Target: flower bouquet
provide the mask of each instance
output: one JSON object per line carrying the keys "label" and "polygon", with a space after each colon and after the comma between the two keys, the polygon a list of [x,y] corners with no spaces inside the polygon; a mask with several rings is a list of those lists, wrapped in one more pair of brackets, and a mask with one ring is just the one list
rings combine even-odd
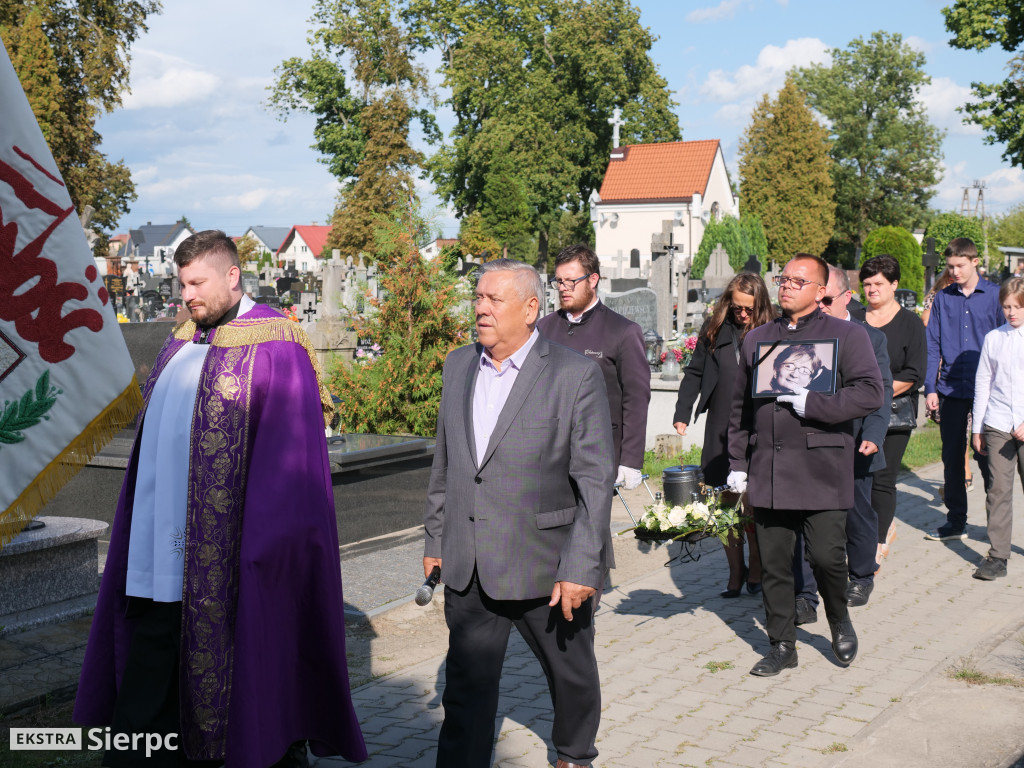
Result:
{"label": "flower bouquet", "polygon": [[678,346],[669,346],[668,350],[662,352],[660,360],[663,364],[666,360],[668,355],[673,354],[681,368],[685,368],[690,361],[696,348],[698,338],[698,334],[690,334],[674,344],[678,344]]}
{"label": "flower bouquet", "polygon": [[743,516],[741,504],[724,504],[721,497],[726,488],[711,488],[701,485],[706,502],[697,499],[683,506],[669,506],[660,499],[653,505],[645,507],[645,511],[634,531],[636,538],[647,541],[680,541],[692,543],[714,536],[726,544],[732,528],[747,523],[747,518]]}

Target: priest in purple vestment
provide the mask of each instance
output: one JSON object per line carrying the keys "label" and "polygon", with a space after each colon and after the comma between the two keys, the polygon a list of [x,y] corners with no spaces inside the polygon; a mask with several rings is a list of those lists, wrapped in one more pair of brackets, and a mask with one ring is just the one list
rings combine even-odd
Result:
{"label": "priest in purple vestment", "polygon": [[117,507],[100,594],[81,676],[73,720],[88,726],[111,726],[112,733],[165,734],[164,749],[151,754],[109,749],[103,765],[192,765],[225,765],[230,768],[307,765],[306,743],[317,756],[340,755],[353,762],[365,759],[366,751],[349,692],[338,541],[331,480],[323,427],[333,411],[313,349],[300,326],[243,295],[236,246],[223,232],[208,230],[189,237],[174,252],[183,294],[192,319],[176,327],[164,344],[144,390],[145,404]]}

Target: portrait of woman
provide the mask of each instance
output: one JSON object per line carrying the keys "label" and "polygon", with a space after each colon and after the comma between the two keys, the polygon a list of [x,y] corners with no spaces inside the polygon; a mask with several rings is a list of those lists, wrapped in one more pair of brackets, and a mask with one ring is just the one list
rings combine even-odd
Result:
{"label": "portrait of woman", "polygon": [[755,396],[770,396],[795,393],[803,389],[822,392],[830,392],[834,390],[833,374],[834,366],[833,359],[835,347],[833,342],[823,342],[787,343],[771,357],[770,344],[758,344],[758,360],[763,356],[769,357],[758,365],[755,380]]}

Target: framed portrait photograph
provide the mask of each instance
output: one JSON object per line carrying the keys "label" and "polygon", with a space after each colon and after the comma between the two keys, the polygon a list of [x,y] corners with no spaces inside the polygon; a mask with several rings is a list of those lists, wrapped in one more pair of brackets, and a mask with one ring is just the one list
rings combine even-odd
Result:
{"label": "framed portrait photograph", "polygon": [[839,339],[768,342],[757,342],[755,350],[755,366],[753,380],[753,397],[769,398],[784,394],[792,394],[802,389],[832,394],[836,391],[836,365]]}

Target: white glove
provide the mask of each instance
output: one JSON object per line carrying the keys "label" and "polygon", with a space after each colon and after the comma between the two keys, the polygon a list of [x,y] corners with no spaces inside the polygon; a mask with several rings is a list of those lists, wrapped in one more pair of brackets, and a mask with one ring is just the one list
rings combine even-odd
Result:
{"label": "white glove", "polygon": [[777,402],[782,402],[791,404],[795,413],[800,417],[805,417],[806,403],[808,393],[808,389],[799,389],[796,393],[788,395],[781,395],[777,397]]}
{"label": "white glove", "polygon": [[730,471],[726,483],[727,486],[733,493],[740,494],[744,493],[747,487],[747,473],[739,471]]}
{"label": "white glove", "polygon": [[620,465],[618,468],[618,474],[616,479],[616,483],[620,483],[627,490],[631,490],[637,488],[640,484],[642,480],[642,471]]}

